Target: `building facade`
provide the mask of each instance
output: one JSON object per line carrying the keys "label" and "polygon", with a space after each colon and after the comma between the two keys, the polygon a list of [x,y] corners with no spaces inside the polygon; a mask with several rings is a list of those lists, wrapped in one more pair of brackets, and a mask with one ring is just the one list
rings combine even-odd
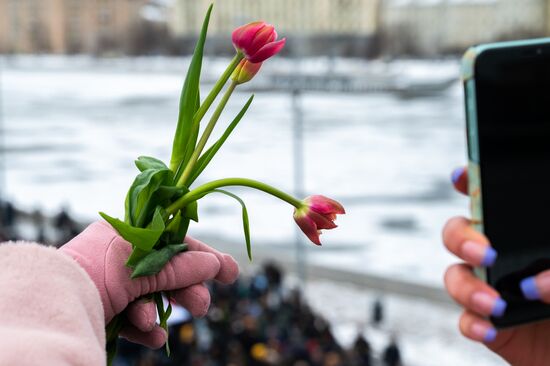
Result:
{"label": "building facade", "polygon": [[179,36],[196,35],[199,30],[205,13],[210,3],[214,2],[214,12],[209,30],[210,34],[217,35],[230,33],[235,27],[254,20],[263,20],[272,24],[276,24],[281,33],[320,34],[338,35],[342,34],[371,35],[376,32],[378,25],[378,14],[379,0],[220,0],[216,1],[208,0],[175,0],[174,8],[170,20],[170,27],[174,35]]}
{"label": "building facade", "polygon": [[143,0],[0,0],[0,53],[95,53],[99,50],[117,49],[128,42],[128,38],[132,36],[131,27],[140,21],[140,10],[147,1]]}
{"label": "building facade", "polygon": [[550,25],[549,16],[549,0],[389,0],[385,0],[381,12],[381,27],[386,52],[393,54],[434,55],[450,52],[460,52],[475,44],[513,39],[544,36],[548,34]]}
{"label": "building facade", "polygon": [[178,40],[193,40],[200,30],[204,15],[210,3],[214,2],[214,9],[209,28],[209,47],[213,52],[220,53],[227,52],[230,47],[228,40],[233,29],[238,26],[256,20],[262,20],[276,25],[279,34],[289,39],[283,52],[288,55],[321,55],[368,56],[373,54],[375,36],[379,25],[379,13],[381,0],[216,0],[174,0],[173,7],[169,13],[168,22],[173,37]]}
{"label": "building facade", "polygon": [[[0,0],[0,53],[102,53],[106,52],[125,53],[169,53],[186,54],[191,52],[208,5],[214,2],[214,10],[209,29],[208,51],[214,53],[231,53],[230,33],[235,27],[254,20],[263,20],[276,25],[280,35],[289,37],[284,52],[288,55],[304,56],[309,55],[373,56],[383,53],[394,55],[404,54],[430,56],[451,52],[460,52],[471,45],[484,42],[550,35],[550,0]],[[143,12],[152,8],[162,11]]]}

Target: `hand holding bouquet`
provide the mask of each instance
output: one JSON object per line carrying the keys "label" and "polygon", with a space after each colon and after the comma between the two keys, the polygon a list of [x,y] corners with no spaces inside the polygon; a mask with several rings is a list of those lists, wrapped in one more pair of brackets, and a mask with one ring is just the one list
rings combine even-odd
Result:
{"label": "hand holding bouquet", "polygon": [[[247,207],[239,197],[224,188],[231,186],[244,186],[263,191],[294,206],[294,220],[313,243],[320,245],[319,230],[335,228],[336,214],[344,214],[344,209],[338,202],[319,195],[300,200],[262,182],[244,178],[226,178],[212,181],[196,187],[192,185],[214,157],[245,114],[253,99],[252,95],[229,124],[220,138],[206,148],[209,138],[234,90],[241,84],[250,81],[259,70],[263,62],[276,54],[284,47],[285,39],[278,40],[274,27],[263,22],[254,22],[238,28],[231,34],[236,54],[208,95],[201,101],[199,94],[199,84],[205,40],[212,6],[209,6],[181,93],[178,120],[169,167],[157,158],[140,156],[135,163],[140,172],[136,177],[126,196],[124,221],[111,217],[104,213],[99,213],[117,232],[133,246],[125,265],[132,269],[132,278],[155,275],[177,254],[188,249],[184,240],[191,221],[198,222],[198,201],[206,195],[218,193],[233,197],[242,207],[242,219],[248,257],[252,260]],[[119,314],[107,326],[107,346],[110,362],[116,351],[116,341],[123,322]],[[166,329],[171,310],[170,303],[165,309],[160,292],[151,296],[156,303],[161,327]],[[229,84],[206,125],[200,133],[203,118],[229,80]]]}

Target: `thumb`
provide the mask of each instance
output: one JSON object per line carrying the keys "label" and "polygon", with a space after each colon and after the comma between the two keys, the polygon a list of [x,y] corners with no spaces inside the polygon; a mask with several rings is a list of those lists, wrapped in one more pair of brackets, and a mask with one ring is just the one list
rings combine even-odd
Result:
{"label": "thumb", "polygon": [[524,279],[520,282],[520,287],[524,297],[529,300],[540,300],[546,303],[550,303],[550,270],[542,272],[535,276],[528,277]]}

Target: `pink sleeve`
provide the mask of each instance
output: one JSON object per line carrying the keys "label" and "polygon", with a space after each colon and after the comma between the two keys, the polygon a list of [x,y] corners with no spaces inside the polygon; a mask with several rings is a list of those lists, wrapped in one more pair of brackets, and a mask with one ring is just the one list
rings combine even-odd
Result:
{"label": "pink sleeve", "polygon": [[68,256],[51,248],[29,243],[8,243],[0,245],[0,365],[106,365],[105,345],[104,314],[98,291],[91,280],[82,268]]}

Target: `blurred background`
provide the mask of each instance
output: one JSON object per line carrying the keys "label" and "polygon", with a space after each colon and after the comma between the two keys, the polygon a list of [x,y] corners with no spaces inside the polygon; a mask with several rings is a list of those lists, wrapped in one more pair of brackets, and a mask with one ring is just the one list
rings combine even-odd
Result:
{"label": "blurred background", "polygon": [[[219,124],[230,121],[252,92],[257,95],[249,112],[197,184],[220,177],[240,176],[263,180],[301,197],[320,193],[342,201],[348,213],[339,219],[339,229],[324,233],[322,248],[309,244],[295,228],[290,207],[255,191],[235,190],[249,205],[254,262],[246,260],[239,206],[224,197],[208,197],[200,202],[201,223],[192,225],[189,233],[238,258],[243,274],[237,285],[226,287],[212,285],[213,303],[208,317],[195,321],[180,307],[172,320],[172,358],[124,343],[116,365],[281,365],[304,366],[376,365],[500,365],[500,361],[481,346],[460,338],[456,325],[459,311],[443,292],[442,276],[446,266],[454,260],[441,246],[440,230],[448,217],[467,214],[468,201],[451,189],[450,172],[466,162],[460,58],[466,48],[476,43],[544,36],[550,34],[550,0],[215,0],[202,76],[203,96],[233,56],[230,32],[241,24],[260,19],[275,24],[280,35],[288,38],[284,52],[265,63],[259,76],[241,88],[231,100]],[[0,186],[2,239],[28,239],[59,246],[104,212],[121,217],[125,193],[137,172],[132,161],[141,154],[168,160],[176,122],[179,93],[202,20],[210,1],[196,0],[0,0]]]}

